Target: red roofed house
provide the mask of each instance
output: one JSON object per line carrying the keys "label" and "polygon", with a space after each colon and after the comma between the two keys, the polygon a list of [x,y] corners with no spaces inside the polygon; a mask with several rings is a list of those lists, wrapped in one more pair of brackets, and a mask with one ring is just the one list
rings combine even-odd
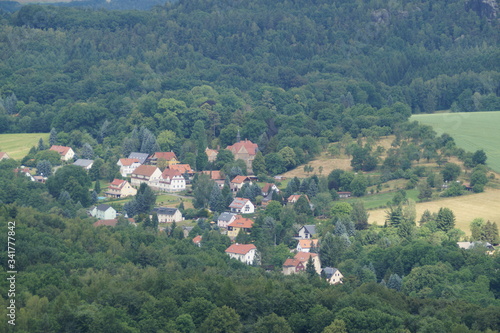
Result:
{"label": "red roofed house", "polygon": [[298,199],[302,196],[306,196],[305,197],[309,203],[309,199],[307,195],[303,195],[299,194],[297,195],[292,195],[288,197],[287,202],[287,203],[292,204],[296,203]]}
{"label": "red roofed house", "polygon": [[0,161],[5,159],[9,159],[10,158],[6,152],[0,152]]}
{"label": "red roofed house", "polygon": [[252,183],[249,177],[241,175],[240,175],[238,176],[237,176],[231,181],[230,186],[232,191],[236,192],[242,188],[244,184],[248,183],[250,186]]}
{"label": "red roofed house", "polygon": [[171,169],[179,171],[182,174],[186,174],[186,173],[190,176],[194,175],[195,173],[195,172],[191,167],[189,164],[172,164],[174,165],[169,165],[168,168]]}
{"label": "red roofed house", "polygon": [[137,194],[137,190],[131,186],[129,182],[125,180],[115,179],[110,184],[108,187],[107,191],[105,193],[106,196],[114,198],[118,198],[123,197],[132,196]]}
{"label": "red roofed house", "polygon": [[305,271],[306,266],[299,260],[294,258],[289,258],[284,262],[283,267],[283,273],[284,275],[288,275],[295,274],[300,272]]}
{"label": "red roofed house", "polygon": [[255,207],[251,201],[249,199],[236,197],[233,201],[229,206],[231,212],[235,213],[250,214],[254,213],[255,209]]}
{"label": "red roofed house", "polygon": [[262,195],[265,197],[272,193],[272,191],[279,193],[279,189],[278,188],[275,184],[271,183],[266,183],[262,189]]}
{"label": "red roofed house", "polygon": [[296,250],[299,252],[310,252],[311,248],[313,247],[318,248],[318,239],[302,239],[298,242]]}
{"label": "red roofed house", "polygon": [[227,235],[231,238],[236,238],[238,234],[241,230],[246,233],[250,232],[254,222],[253,220],[247,218],[243,218],[241,215],[237,215],[235,220],[228,224],[227,227]]}
{"label": "red roofed house", "polygon": [[202,236],[200,235],[197,236],[192,239],[193,243],[199,247],[201,247]]}
{"label": "red roofed house", "polygon": [[317,253],[303,252],[298,252],[295,256],[294,258],[297,259],[302,262],[305,268],[310,257],[312,257],[313,263],[317,274],[321,274],[321,265],[319,256]]}
{"label": "red roofed house", "polygon": [[155,152],[149,159],[149,164],[157,166],[159,161],[161,166],[161,161],[167,162],[162,164],[165,166],[169,166],[172,165],[179,164],[179,162],[174,152]]}
{"label": "red roofed house", "polygon": [[131,186],[139,187],[141,183],[145,183],[150,186],[154,187],[160,179],[162,174],[159,168],[155,166],[147,165],[141,165],[132,172],[131,177]]}
{"label": "red roofed house", "polygon": [[237,243],[232,245],[227,249],[225,251],[231,258],[239,260],[244,263],[248,265],[254,264],[256,258],[257,248],[252,244],[237,244]]}
{"label": "red roofed house", "polygon": [[253,143],[249,140],[245,139],[225,148],[232,152],[235,160],[241,159],[241,160],[245,161],[247,168],[247,172],[252,172],[252,163],[258,150],[258,145]]}
{"label": "red roofed house", "polygon": [[209,171],[205,170],[207,171],[201,171],[202,174],[205,174],[210,176],[210,179],[215,180],[225,180],[225,178],[222,174],[220,170],[213,170]]}
{"label": "red roofed house", "polygon": [[214,162],[216,160],[218,153],[218,151],[216,150],[210,149],[207,147],[205,151],[206,155],[207,153],[208,161],[210,162]]}
{"label": "red roofed house", "polygon": [[59,153],[61,157],[61,160],[66,161],[72,160],[75,154],[71,147],[70,147],[54,145],[49,149]]}
{"label": "red roofed house", "polygon": [[155,187],[160,191],[169,192],[178,192],[186,189],[186,183],[185,179],[182,174],[178,171],[173,169],[166,168],[161,175],[161,179],[159,179]]}
{"label": "red roofed house", "polygon": [[117,163],[117,164],[120,168],[120,172],[123,177],[128,177],[135,169],[141,165],[139,159],[133,158],[121,158]]}

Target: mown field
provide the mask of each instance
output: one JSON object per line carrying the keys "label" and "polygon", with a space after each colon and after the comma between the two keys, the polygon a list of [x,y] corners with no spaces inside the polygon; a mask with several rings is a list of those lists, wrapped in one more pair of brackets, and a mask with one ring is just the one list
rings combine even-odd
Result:
{"label": "mown field", "polygon": [[29,150],[34,146],[37,146],[40,138],[43,138],[44,142],[48,145],[49,133],[19,133],[17,134],[0,134],[0,151],[5,152],[13,159],[21,159],[28,154]]}
{"label": "mown field", "polygon": [[412,116],[411,119],[433,127],[438,134],[447,133],[451,135],[455,140],[456,144],[467,151],[473,152],[479,149],[483,149],[488,156],[487,165],[497,172],[500,172],[500,132],[499,128],[500,120],[500,110],[493,112],[479,112],[457,113],[421,114]]}
{"label": "mown field", "polygon": [[[456,219],[456,227],[462,230],[468,235],[470,235],[470,222],[475,218],[482,218],[495,222],[500,226],[500,190],[490,189],[486,192],[439,200],[430,202],[416,203],[417,217],[418,221],[426,208],[431,212],[438,212],[440,207],[445,207],[449,208],[454,212]],[[369,210],[369,224],[383,225],[386,218],[386,209]]]}

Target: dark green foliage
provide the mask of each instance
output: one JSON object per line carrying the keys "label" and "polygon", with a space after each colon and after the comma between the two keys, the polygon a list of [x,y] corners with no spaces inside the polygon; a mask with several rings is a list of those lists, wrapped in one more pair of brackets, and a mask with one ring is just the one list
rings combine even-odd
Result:
{"label": "dark green foliage", "polygon": [[455,217],[453,213],[453,211],[448,208],[440,208],[437,215],[436,219],[437,227],[442,230],[446,232],[453,228],[455,224]]}
{"label": "dark green foliage", "polygon": [[72,165],[67,165],[57,170],[57,171],[53,176],[49,177],[46,184],[50,194],[57,199],[63,190],[67,191],[70,195],[74,202],[80,202],[86,208],[90,203],[90,193],[88,190],[91,184],[91,180],[84,169],[78,166]]}
{"label": "dark green foliage", "polygon": [[447,163],[441,172],[444,181],[455,181],[461,173],[460,166],[456,164],[452,163]]}

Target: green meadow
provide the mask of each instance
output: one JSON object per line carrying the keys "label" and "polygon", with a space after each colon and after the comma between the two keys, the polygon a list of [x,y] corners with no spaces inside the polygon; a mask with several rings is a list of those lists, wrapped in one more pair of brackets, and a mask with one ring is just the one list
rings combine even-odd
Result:
{"label": "green meadow", "polygon": [[432,126],[438,134],[447,133],[453,137],[457,145],[467,151],[473,152],[482,148],[486,153],[488,158],[487,165],[497,172],[500,172],[500,111],[493,112],[478,112],[456,113],[422,114],[412,116],[410,120],[420,122],[420,123]]}
{"label": "green meadow", "polygon": [[15,134],[0,134],[0,152],[6,152],[12,159],[21,159],[28,154],[29,150],[34,146],[38,146],[39,139],[43,137],[44,143],[48,145],[49,133],[17,133]]}

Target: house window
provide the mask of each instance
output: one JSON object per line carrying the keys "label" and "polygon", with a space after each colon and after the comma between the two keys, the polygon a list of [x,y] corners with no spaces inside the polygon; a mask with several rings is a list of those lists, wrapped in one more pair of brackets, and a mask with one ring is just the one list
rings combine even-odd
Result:
{"label": "house window", "polygon": [[245,206],[245,210],[246,212],[250,210],[249,206]]}

